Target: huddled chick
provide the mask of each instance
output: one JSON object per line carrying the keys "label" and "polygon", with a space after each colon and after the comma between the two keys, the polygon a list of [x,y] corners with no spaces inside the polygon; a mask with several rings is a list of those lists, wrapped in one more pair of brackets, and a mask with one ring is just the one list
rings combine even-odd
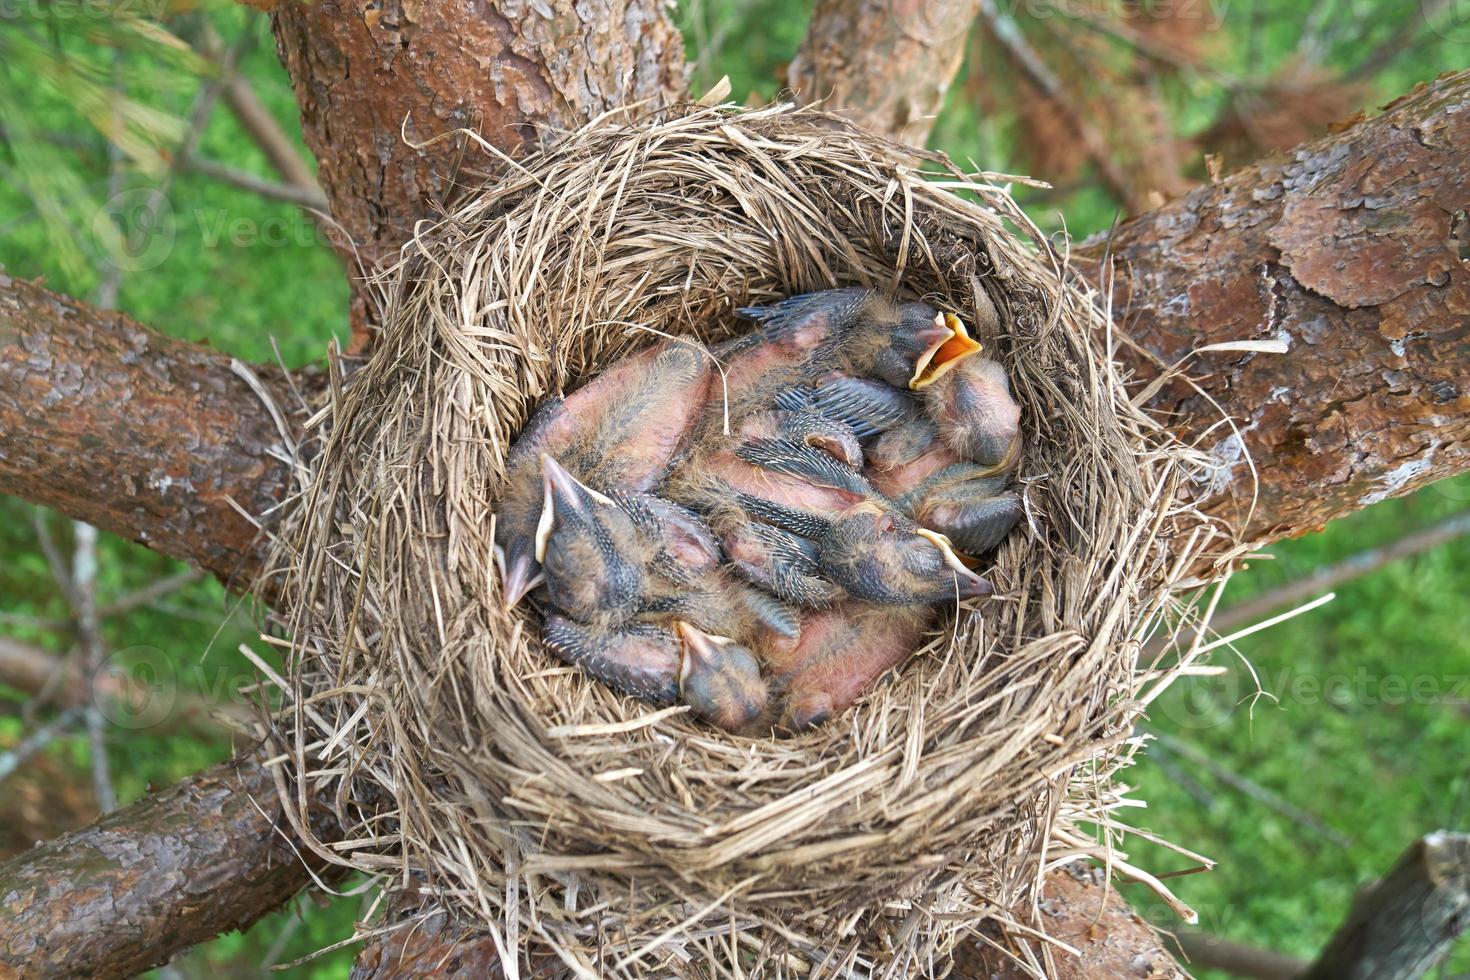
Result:
{"label": "huddled chick", "polygon": [[619,363],[572,395],[540,409],[510,454],[497,535],[507,607],[541,582],[549,613],[543,639],[556,654],[619,690],[659,704],[683,700],[697,716],[728,730],[801,730],[831,717],[913,650],[935,604],[987,595],[992,586],[971,569],[972,557],[996,546],[1020,516],[1019,497],[1005,487],[1020,455],[1019,416],[1003,368],[985,358],[957,318],[918,301],[895,302],[869,290],[840,288],[739,311],[758,328],[708,353],[692,342],[667,342]]}

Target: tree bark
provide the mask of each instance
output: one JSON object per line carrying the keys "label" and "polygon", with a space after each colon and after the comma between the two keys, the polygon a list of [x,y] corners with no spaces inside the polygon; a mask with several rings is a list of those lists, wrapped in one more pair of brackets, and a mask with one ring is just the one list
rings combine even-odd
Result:
{"label": "tree bark", "polygon": [[1425,836],[1413,844],[1383,878],[1358,896],[1345,920],[1301,980],[1412,980],[1425,976],[1447,954],[1458,936],[1470,926],[1470,834],[1439,832]]}
{"label": "tree bark", "polygon": [[352,270],[354,347],[363,345],[375,312],[358,271],[374,269],[412,236],[413,224],[452,196],[463,157],[480,158],[455,131],[469,127],[507,155],[555,131],[574,128],[611,109],[643,100],[657,106],[685,96],[683,44],[661,0],[509,0],[467,6],[400,0],[292,1],[274,5],[272,19],[279,54],[293,82],[307,144],[318,159],[317,177],[343,235],[331,236]]}
{"label": "tree bark", "polygon": [[[1186,980],[1188,975],[1180,969],[1156,931],[1133,911],[1115,885],[1105,886],[1101,873],[1082,864],[1059,869],[1047,875],[1041,908],[1047,933],[1078,950],[1078,957],[1052,949],[1053,969],[1045,974],[1053,980],[1092,980],[1115,977],[1146,977],[1155,980]],[[953,976],[957,980],[1021,980],[1032,975],[1019,967],[1016,958],[984,942],[967,943],[957,954]],[[992,930],[986,937],[1002,947],[1005,941]]]}
{"label": "tree bark", "polygon": [[[1470,225],[1465,208],[1470,197],[1470,75],[1461,71],[1396,102],[1385,114],[1242,171],[1123,225],[1110,237],[1080,249],[1085,262],[1109,250],[1117,266],[1115,306],[1125,330],[1147,353],[1129,356],[1143,378],[1209,344],[1241,340],[1281,340],[1288,353],[1217,352],[1200,355],[1187,365],[1198,387],[1172,382],[1151,405],[1177,419],[1182,437],[1201,440],[1215,462],[1212,478],[1199,488],[1209,508],[1236,521],[1252,537],[1266,541],[1319,528],[1330,520],[1466,469],[1470,462]],[[1223,410],[1236,420],[1236,432],[1215,426]],[[1245,455],[1255,462],[1259,485],[1255,487]]]}
{"label": "tree bark", "polygon": [[[228,930],[245,928],[286,901],[310,881],[306,864],[289,842],[290,829],[281,811],[274,783],[259,750],[213,768],[114,813],[89,826],[57,838],[0,865],[0,977],[32,976],[98,978],[131,976],[167,961],[176,951]],[[332,832],[325,823],[317,832]]]}
{"label": "tree bark", "polygon": [[[290,476],[278,457],[282,437],[271,415],[224,354],[157,333],[116,312],[98,310],[0,272],[0,492],[11,493],[208,569],[225,580],[247,583],[258,567],[261,544],[255,526],[230,505],[231,498],[249,514],[264,514],[282,499]],[[255,373],[282,408],[293,405],[280,371],[257,366]]]}
{"label": "tree bark", "polygon": [[923,147],[964,56],[966,39],[980,0],[816,0],[804,40],[788,69],[788,86],[805,102],[824,100],[830,108],[872,131]]}

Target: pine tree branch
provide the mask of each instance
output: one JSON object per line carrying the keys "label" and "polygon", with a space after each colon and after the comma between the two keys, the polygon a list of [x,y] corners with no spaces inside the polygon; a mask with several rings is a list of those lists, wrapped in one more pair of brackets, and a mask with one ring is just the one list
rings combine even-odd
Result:
{"label": "pine tree branch", "polygon": [[[1300,534],[1380,500],[1406,493],[1470,467],[1470,386],[1465,381],[1470,290],[1470,226],[1464,206],[1470,195],[1470,72],[1445,77],[1400,101],[1382,115],[1234,174],[1120,226],[1113,234],[1081,245],[1076,256],[1085,275],[1105,279],[1101,258],[1110,254],[1116,270],[1114,309],[1134,347],[1119,351],[1144,380],[1180,363],[1188,376],[1170,381],[1148,399],[1152,408],[1177,421],[1181,437],[1200,441],[1217,462],[1209,482],[1197,488],[1209,509],[1238,523],[1250,537],[1263,541]],[[1285,354],[1230,350],[1192,354],[1211,344],[1273,340],[1287,345]]]}
{"label": "pine tree branch", "polygon": [[[253,515],[267,514],[282,498],[290,475],[280,457],[282,437],[272,417],[223,353],[161,335],[114,311],[101,311],[0,272],[0,492],[11,493],[200,566],[228,581],[248,584],[262,555],[256,528],[234,505]],[[254,370],[280,406],[291,408],[291,396],[278,371],[263,367]]]}
{"label": "pine tree branch", "polygon": [[[178,950],[227,930],[245,928],[286,901],[310,881],[306,865],[290,842],[290,828],[283,816],[273,778],[259,751],[219,765],[122,809],[86,827],[51,840],[0,865],[0,975],[93,978],[128,977],[165,962]],[[332,833],[324,818],[318,833]]]}
{"label": "pine tree branch", "polygon": [[980,0],[947,0],[938,3],[921,0],[817,0],[803,41],[787,72],[787,84],[803,102],[823,101],[827,107],[873,131],[918,146],[924,145],[962,62],[970,27],[976,15]]}

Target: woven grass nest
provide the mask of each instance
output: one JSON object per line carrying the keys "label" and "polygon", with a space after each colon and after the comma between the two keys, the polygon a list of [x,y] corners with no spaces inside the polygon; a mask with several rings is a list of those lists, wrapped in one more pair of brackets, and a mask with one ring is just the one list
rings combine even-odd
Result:
{"label": "woven grass nest", "polygon": [[[1131,727],[1146,701],[1180,668],[1141,670],[1140,643],[1175,620],[1191,559],[1207,538],[1174,492],[1195,461],[1131,404],[1107,354],[1112,335],[1101,304],[1067,276],[1061,258],[987,175],[973,175],[810,110],[687,106],[632,120],[603,119],[518,162],[494,157],[479,189],[404,246],[400,263],[383,278],[382,333],[367,363],[336,385],[297,461],[302,484],[277,533],[285,576],[280,607],[290,646],[287,708],[276,723],[297,805],[312,795],[334,806],[343,839],[318,851],[394,884],[414,874],[450,912],[492,931],[502,948],[579,976],[898,976],[944,972],[948,951],[985,918],[1020,919],[1051,859],[1109,852],[1114,773],[1132,754]],[[835,720],[791,739],[738,737],[614,693],[545,652],[533,613],[503,610],[491,541],[506,452],[536,404],[665,333],[714,341],[740,330],[734,308],[837,285],[868,285],[921,297],[970,321],[982,291],[1000,311],[1001,335],[979,338],[1006,367],[1023,410],[1025,522],[994,555],[995,596],[950,612],[909,662]]]}

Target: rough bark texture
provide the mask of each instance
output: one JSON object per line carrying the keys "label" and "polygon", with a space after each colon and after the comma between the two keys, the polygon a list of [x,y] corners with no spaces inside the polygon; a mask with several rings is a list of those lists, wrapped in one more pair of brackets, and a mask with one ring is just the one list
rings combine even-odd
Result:
{"label": "rough bark texture", "polygon": [[816,0],[806,36],[788,70],[788,86],[804,101],[825,100],[828,106],[871,130],[920,146],[924,145],[951,83],[962,62],[967,34],[978,10],[980,0]]}
{"label": "rough bark texture", "polygon": [[[1211,485],[1201,487],[1216,511],[1246,525],[1250,536],[1268,539],[1312,530],[1339,516],[1463,470],[1470,464],[1470,266],[1470,165],[1470,74],[1459,72],[1400,101],[1383,115],[1248,169],[1123,225],[1110,241],[1117,264],[1116,310],[1123,314],[1126,331],[1165,366],[1208,344],[1241,340],[1282,340],[1290,346],[1286,353],[1205,353],[1188,366],[1207,396],[1181,383],[1171,384],[1153,403],[1178,418],[1185,437],[1201,437],[1218,464]],[[1234,417],[1260,476],[1259,500],[1249,520],[1252,483],[1240,440],[1227,428],[1203,434],[1221,418],[1211,399]],[[1145,376],[1158,374],[1157,366],[1138,363]],[[1084,251],[1096,257],[1103,243]]]}
{"label": "rough bark texture", "polygon": [[[472,128],[501,150],[512,154],[542,132],[573,128],[610,109],[645,99],[655,106],[685,96],[683,45],[660,0],[510,0],[440,3],[413,0],[294,0],[274,6],[272,18],[280,56],[293,81],[306,141],[318,160],[317,178],[331,204],[332,215],[353,244],[336,242],[354,271],[359,260],[367,269],[394,255],[418,219],[430,217],[432,205],[451,196],[462,157],[481,158],[478,148],[467,152],[463,137],[450,136],[416,150],[412,147],[462,128]],[[353,304],[354,341],[360,345],[373,310],[356,287]]]}
{"label": "rough bark texture", "polygon": [[[1053,970],[1045,974],[1053,980],[1097,980],[1101,978],[1150,978],[1154,980],[1186,980],[1188,975],[1180,969],[1152,927],[1134,913],[1115,887],[1104,887],[1100,873],[1078,864],[1052,872],[1046,879],[1041,909],[1046,932],[1079,950],[1079,957],[1052,950]],[[1016,959],[993,946],[978,942],[965,945],[957,956],[953,976],[957,980],[1021,980],[1032,975],[1019,967]],[[992,935],[991,940],[1003,946],[1005,942]]]}
{"label": "rough bark texture", "polygon": [[[248,579],[255,569],[257,529],[228,504],[231,497],[251,514],[262,514],[281,499],[287,484],[287,469],[269,454],[281,442],[276,425],[244,380],[231,371],[229,356],[151,331],[118,312],[101,311],[0,273],[0,492],[11,493],[199,565],[226,579]],[[275,370],[258,368],[257,373],[283,407],[292,403]]]}
{"label": "rough bark texture", "polygon": [[1358,895],[1347,917],[1302,980],[1412,980],[1425,976],[1447,954],[1457,938],[1470,926],[1470,834],[1438,832],[1417,840],[1382,879]]}
{"label": "rough bark texture", "polygon": [[307,870],[284,835],[291,832],[281,812],[274,784],[259,752],[220,765],[0,865],[0,977],[36,976],[94,978],[131,976],[168,960],[178,950],[227,930],[244,928],[282,904],[308,883]]}

